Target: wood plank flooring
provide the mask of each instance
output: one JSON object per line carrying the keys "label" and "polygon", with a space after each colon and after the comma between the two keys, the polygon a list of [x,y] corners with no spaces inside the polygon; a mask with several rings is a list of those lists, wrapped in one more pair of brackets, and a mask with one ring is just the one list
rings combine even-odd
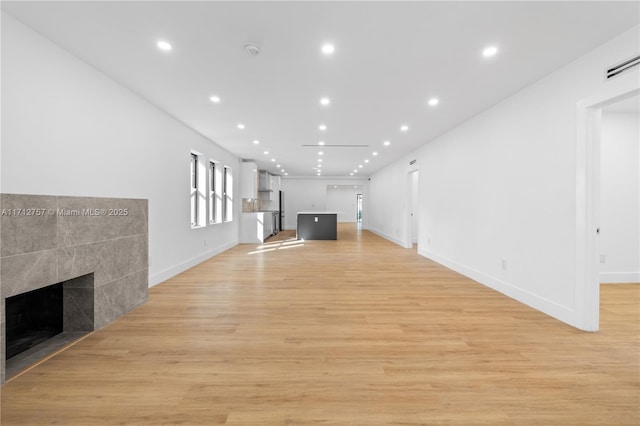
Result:
{"label": "wood plank flooring", "polygon": [[292,241],[292,233],[283,233],[262,246],[240,245],[150,290],[150,302],[7,383],[1,390],[1,425],[219,424],[242,425],[323,424],[338,425],[640,425],[640,285],[603,285],[600,333],[586,333],[578,331],[417,255],[414,250],[402,248],[349,224],[339,224],[339,241]]}

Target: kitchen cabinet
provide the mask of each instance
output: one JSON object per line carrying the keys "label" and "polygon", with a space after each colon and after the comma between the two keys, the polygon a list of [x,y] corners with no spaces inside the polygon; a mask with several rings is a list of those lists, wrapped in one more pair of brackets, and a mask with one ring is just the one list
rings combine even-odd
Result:
{"label": "kitchen cabinet", "polygon": [[266,171],[263,170],[259,171],[259,185],[258,190],[261,191],[272,191],[272,179],[271,181],[272,176]]}
{"label": "kitchen cabinet", "polygon": [[254,199],[258,198],[258,174],[257,163],[253,162],[241,162],[241,198],[246,199]]}
{"label": "kitchen cabinet", "polygon": [[267,212],[252,212],[254,213],[243,212],[241,216],[240,231],[240,243],[262,243],[269,237],[276,234],[278,232],[277,223],[277,218],[278,212],[274,211],[269,211]]}

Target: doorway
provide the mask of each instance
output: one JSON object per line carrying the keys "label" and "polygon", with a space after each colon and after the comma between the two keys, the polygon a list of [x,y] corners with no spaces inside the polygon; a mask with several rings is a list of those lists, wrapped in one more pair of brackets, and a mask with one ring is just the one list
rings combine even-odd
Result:
{"label": "doorway", "polygon": [[578,102],[577,107],[576,184],[576,249],[575,326],[586,331],[597,331],[599,327],[600,289],[599,235],[600,229],[600,173],[601,117],[603,108],[640,94],[640,86],[637,79],[632,72],[630,75],[618,77],[617,81],[612,81],[599,93]]}
{"label": "doorway", "polygon": [[356,222],[359,224],[363,223],[362,222],[362,211],[363,207],[362,200],[362,195],[363,194],[359,193],[356,195],[357,199],[357,213]]}

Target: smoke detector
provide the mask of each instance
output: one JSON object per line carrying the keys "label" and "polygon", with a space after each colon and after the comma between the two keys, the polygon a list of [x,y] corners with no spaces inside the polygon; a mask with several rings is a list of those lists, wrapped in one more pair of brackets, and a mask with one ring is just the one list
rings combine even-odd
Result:
{"label": "smoke detector", "polygon": [[259,55],[260,51],[260,45],[254,42],[249,42],[244,45],[244,49],[246,53],[250,56],[255,56]]}

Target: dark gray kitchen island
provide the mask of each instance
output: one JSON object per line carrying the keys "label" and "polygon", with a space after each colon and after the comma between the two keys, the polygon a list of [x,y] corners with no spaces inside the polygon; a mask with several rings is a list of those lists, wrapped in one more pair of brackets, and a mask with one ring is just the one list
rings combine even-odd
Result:
{"label": "dark gray kitchen island", "polygon": [[337,240],[337,212],[298,212],[297,217],[297,239],[302,240]]}

